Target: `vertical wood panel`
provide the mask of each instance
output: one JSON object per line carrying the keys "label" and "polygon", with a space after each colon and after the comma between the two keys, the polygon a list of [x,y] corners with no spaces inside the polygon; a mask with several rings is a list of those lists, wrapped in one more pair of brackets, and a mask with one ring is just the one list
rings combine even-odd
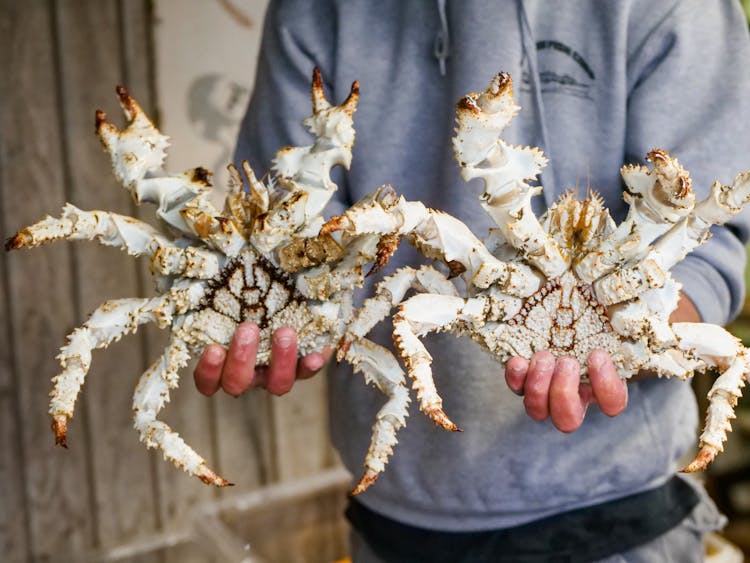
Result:
{"label": "vertical wood panel", "polygon": [[218,451],[219,456],[217,461],[221,471],[236,486],[224,491],[224,496],[238,494],[265,485],[277,477],[276,460],[272,443],[273,437],[270,426],[272,414],[270,405],[272,400],[268,393],[262,390],[253,390],[235,399],[223,394],[212,399],[216,402]]}
{"label": "vertical wood panel", "polygon": [[27,516],[21,474],[23,469],[22,458],[15,456],[18,452],[16,445],[18,428],[11,396],[4,394],[0,394],[0,442],[3,446],[0,450],[0,553],[5,561],[14,562],[28,561],[29,557],[26,521]]}
{"label": "vertical wood panel", "polygon": [[328,413],[326,395],[326,374],[321,373],[309,380],[297,382],[289,394],[279,398],[273,403],[274,423],[274,438],[279,479],[283,480],[302,477],[319,471],[331,464],[328,431]]}
{"label": "vertical wood panel", "polygon": [[[61,244],[28,252],[18,252],[7,257],[10,325],[16,340],[16,373],[18,408],[23,417],[22,438],[26,464],[24,468],[30,517],[30,543],[35,561],[58,560],[89,547],[92,539],[92,524],[85,458],[87,446],[85,439],[80,439],[83,426],[80,413],[70,426],[71,433],[79,438],[73,441],[69,451],[54,447],[47,410],[50,379],[60,368],[54,358],[66,331],[74,326],[72,299],[70,249]],[[4,77],[3,98],[1,103],[4,165],[2,192],[5,227],[12,231],[59,209],[65,200],[60,125],[57,94],[58,87],[49,3],[37,2],[3,2],[3,16],[13,23],[1,37],[0,62]]]}
{"label": "vertical wood panel", "polygon": [[[0,253],[0,445],[0,541],[0,552],[10,561],[26,561],[30,560],[29,516],[26,503],[24,471],[25,461],[22,440],[22,424],[18,402],[19,388],[15,380],[19,374],[14,372],[14,345],[18,339],[13,334],[9,309],[11,295],[8,284],[7,253]],[[0,239],[7,233],[5,197],[7,190],[7,135],[1,132],[5,131],[6,115],[0,110]],[[11,17],[12,13],[5,9],[8,0],[1,0],[0,5],[0,50],[4,51],[10,47],[6,42],[12,35],[12,29],[15,23]],[[11,81],[0,79],[0,100],[6,100],[10,94]],[[0,54],[0,64],[4,64],[3,55]]]}
{"label": "vertical wood panel", "polygon": [[[111,121],[125,125],[117,100],[114,87],[124,81],[117,5],[115,1],[82,0],[72,6],[56,2],[61,67],[65,137],[68,148],[71,202],[84,209],[101,209],[130,215],[132,197],[113,178],[110,162],[94,132],[94,113],[96,108],[106,109]],[[88,406],[91,443],[90,451],[99,541],[104,546],[153,532],[156,523],[148,454],[133,429],[131,405],[133,391],[144,364],[140,340],[136,337],[128,336],[105,350],[94,352],[92,366],[82,394]],[[86,242],[75,244],[76,261],[75,282],[79,303],[78,318],[81,322],[98,306],[109,299],[137,296],[139,289],[134,258],[116,249]]]}

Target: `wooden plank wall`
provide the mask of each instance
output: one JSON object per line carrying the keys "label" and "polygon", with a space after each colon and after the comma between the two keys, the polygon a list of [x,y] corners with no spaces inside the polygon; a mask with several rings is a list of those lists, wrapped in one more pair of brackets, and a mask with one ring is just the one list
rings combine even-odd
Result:
{"label": "wooden plank wall", "polygon": [[[69,450],[54,447],[47,411],[50,378],[59,370],[54,358],[66,334],[106,299],[153,294],[146,268],[121,252],[87,243],[60,243],[29,251],[2,254],[0,261],[0,544],[0,561],[75,561],[182,526],[195,504],[244,492],[277,480],[302,476],[334,464],[327,441],[323,377],[304,383],[281,400],[256,391],[235,400],[224,396],[205,399],[194,390],[188,369],[163,418],[238,486],[220,493],[181,473],[141,445],[131,424],[131,397],[138,376],[157,355],[165,340],[156,330],[146,330],[96,354],[69,431]],[[95,207],[152,219],[151,209],[135,209],[128,194],[113,181],[107,161],[93,130],[94,109],[104,109],[114,121],[122,123],[113,86],[124,83],[151,115],[157,116],[153,44],[153,7],[148,0],[79,0],[73,3],[53,0],[0,0],[0,201],[0,233],[4,237],[48,214],[56,215],[66,200],[84,209]],[[126,559],[140,562],[213,561],[206,555],[187,547]]]}

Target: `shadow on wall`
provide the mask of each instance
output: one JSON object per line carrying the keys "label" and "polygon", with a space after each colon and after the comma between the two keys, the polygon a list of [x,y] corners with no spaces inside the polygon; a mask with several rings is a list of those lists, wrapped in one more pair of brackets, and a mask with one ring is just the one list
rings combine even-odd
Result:
{"label": "shadow on wall", "polygon": [[221,147],[221,151],[212,163],[210,169],[216,171],[222,170],[231,159],[236,139],[236,131],[246,108],[250,95],[250,88],[237,82],[226,76],[216,73],[202,74],[194,79],[190,85],[187,96],[188,118],[202,139],[210,143]]}

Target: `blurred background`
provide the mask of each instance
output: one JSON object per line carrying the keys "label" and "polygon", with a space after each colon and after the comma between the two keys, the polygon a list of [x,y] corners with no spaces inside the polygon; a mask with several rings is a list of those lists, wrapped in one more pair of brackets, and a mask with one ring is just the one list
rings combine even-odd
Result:
{"label": "blurred background", "polygon": [[[148,328],[97,354],[69,430],[69,450],[54,447],[47,413],[50,378],[59,370],[54,357],[66,334],[106,299],[152,294],[148,267],[119,252],[87,244],[58,244],[21,254],[0,255],[0,452],[0,562],[119,561],[150,563],[248,561],[333,561],[346,556],[346,527],[341,516],[349,477],[339,466],[328,440],[324,375],[301,383],[281,399],[258,391],[235,399],[223,395],[208,399],[195,392],[188,369],[163,418],[237,486],[223,490],[202,486],[145,449],[131,425],[131,398],[138,376],[165,345],[164,334]],[[107,209],[153,221],[152,209],[136,209],[129,195],[115,183],[94,130],[94,108],[104,109],[115,123],[123,123],[113,86],[123,84],[173,140],[168,166],[171,171],[201,165],[216,171],[215,185],[224,185],[223,167],[230,157],[236,131],[251,91],[266,0],[0,0],[0,231],[3,237],[72,201],[81,208]],[[725,536],[750,551],[750,402],[741,403],[729,446],[707,475],[707,486],[730,520]],[[732,329],[750,345],[750,303]],[[710,379],[693,381],[699,397],[705,396]],[[750,0],[741,1],[750,14]]]}

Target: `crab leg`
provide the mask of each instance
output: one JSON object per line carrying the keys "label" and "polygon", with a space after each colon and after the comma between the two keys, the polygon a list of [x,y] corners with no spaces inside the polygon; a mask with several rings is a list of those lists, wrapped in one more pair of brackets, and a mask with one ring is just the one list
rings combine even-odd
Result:
{"label": "crab leg", "polygon": [[395,273],[387,277],[377,284],[375,296],[366,299],[360,308],[355,319],[348,325],[346,338],[351,339],[363,338],[374,326],[387,317],[393,307],[399,304],[410,289],[422,292],[458,296],[458,292],[454,285],[440,272],[430,266],[423,266],[418,270],[408,267],[401,268]]}
{"label": "crab leg", "polygon": [[654,149],[645,157],[655,165],[652,172],[647,167],[628,165],[621,168],[621,174],[628,188],[624,195],[630,206],[627,218],[596,248],[581,258],[574,266],[577,276],[583,281],[591,283],[620,265],[641,255],[653,241],[670,229],[674,224],[693,210],[695,203],[695,196],[691,189],[691,180],[688,174],[680,164],[665,151]]}
{"label": "crab leg", "polygon": [[106,347],[123,336],[136,331],[138,326],[150,322],[155,322],[162,328],[171,321],[173,310],[167,295],[149,299],[132,298],[108,301],[100,306],[81,327],[75,329],[69,336],[58,357],[63,371],[53,378],[54,386],[52,391],[49,411],[53,418],[53,428],[58,445],[66,446],[67,420],[73,417],[75,401],[90,367],[92,350]]}
{"label": "crab leg", "polygon": [[6,248],[11,249],[39,246],[48,242],[62,239],[73,240],[94,240],[106,246],[115,246],[125,250],[131,255],[136,256],[146,255],[150,257],[153,271],[163,275],[180,275],[193,278],[208,279],[218,274],[221,264],[220,256],[209,250],[196,247],[180,248],[148,224],[128,216],[102,211],[84,211],[66,203],[59,218],[47,217],[33,225],[24,228],[6,242]]}
{"label": "crab leg", "polygon": [[719,326],[696,323],[673,323],[673,330],[679,341],[679,348],[696,356],[705,363],[707,367],[716,367],[722,373],[716,380],[708,393],[709,405],[707,411],[706,423],[700,438],[700,450],[693,461],[683,471],[693,472],[707,467],[719,452],[723,451],[723,444],[727,438],[726,432],[731,430],[730,420],[735,418],[734,408],[750,372],[750,353],[737,338]]}
{"label": "crab leg", "polygon": [[724,224],[740,212],[742,208],[750,199],[750,170],[737,176],[731,186],[725,186],[716,181],[712,187],[709,197],[697,204],[692,212],[677,223],[653,245],[646,256],[635,266],[614,272],[595,282],[594,289],[597,297],[602,304],[609,305],[632,299],[644,291],[662,286],[668,278],[668,271],[689,253],[708,239],[710,226]]}
{"label": "crab leg", "polygon": [[639,295],[637,299],[611,306],[606,310],[612,327],[619,335],[627,339],[637,340],[645,344],[644,352],[648,350],[657,353],[676,344],[676,339],[669,323],[669,316],[677,307],[679,299],[680,284],[673,280],[670,275],[662,287],[646,291]]}
{"label": "crab leg", "polygon": [[674,345],[657,354],[650,351],[642,339],[635,342],[623,342],[622,361],[630,369],[624,370],[618,364],[618,372],[629,376],[641,369],[655,372],[660,376],[687,379],[697,372],[704,372],[712,367],[718,369],[720,374],[708,393],[709,404],[704,428],[700,438],[699,451],[694,460],[682,471],[691,472],[706,468],[723,448],[723,444],[727,438],[727,432],[731,430],[730,420],[735,418],[734,408],[750,372],[750,352],[742,346],[740,341],[724,329],[716,325],[696,323],[672,323]]}
{"label": "crab leg", "polygon": [[13,249],[24,247],[35,247],[58,239],[77,240],[94,240],[106,246],[115,246],[125,250],[131,255],[136,256],[146,255],[150,257],[153,271],[163,275],[180,275],[193,278],[208,279],[216,275],[221,267],[220,256],[210,250],[194,247],[180,248],[148,224],[128,216],[102,211],[84,211],[66,203],[59,218],[47,217],[35,224],[24,228],[6,242],[6,248]]}
{"label": "crab leg", "polygon": [[442,410],[442,400],[435,387],[431,368],[432,358],[420,338],[432,332],[448,330],[455,326],[470,324],[480,326],[484,321],[484,314],[487,300],[481,297],[466,299],[453,295],[417,294],[403,303],[393,318],[393,336],[395,345],[406,365],[420,404],[420,409],[430,417],[435,424],[451,431],[460,430]]}
{"label": "crab leg", "polygon": [[381,392],[388,396],[388,402],[377,412],[370,445],[365,460],[365,472],[351,494],[359,494],[371,486],[385,467],[397,441],[396,433],[405,423],[405,419],[408,414],[409,395],[404,383],[404,374],[393,355],[385,348],[365,339],[359,339],[351,343],[344,357],[357,371],[363,372],[366,382],[373,382]]}
{"label": "crab leg", "polygon": [[553,238],[543,229],[531,207],[531,198],[541,192],[541,187],[531,187],[525,180],[535,178],[548,161],[537,148],[510,146],[498,137],[520,108],[514,104],[512,81],[509,74],[502,72],[495,77],[485,91],[480,94],[469,94],[459,101],[456,109],[458,126],[453,142],[455,157],[462,169],[462,177],[467,181],[479,177],[485,182],[485,191],[481,197],[482,205],[495,221],[506,240],[520,251],[549,278],[557,277],[567,269],[570,259]]}
{"label": "crab leg", "polygon": [[231,484],[208,467],[203,459],[176,433],[165,423],[156,419],[159,412],[169,399],[169,390],[177,387],[179,379],[178,371],[187,364],[189,357],[188,347],[178,336],[173,335],[163,354],[140,378],[134,394],[133,405],[135,425],[141,436],[141,440],[150,448],[160,448],[166,458],[191,475],[196,476],[206,483],[224,487]]}
{"label": "crab leg", "polygon": [[367,205],[357,207],[329,221],[320,232],[327,233],[343,230],[348,234],[357,236],[367,233],[376,233],[395,237],[408,236],[410,241],[425,257],[442,260],[451,270],[454,275],[462,274],[467,281],[480,288],[486,288],[493,284],[510,295],[521,297],[529,296],[539,288],[540,279],[531,268],[522,264],[507,263],[497,259],[463,222],[447,214],[425,207],[422,203],[408,201],[401,197],[394,203],[382,204],[379,200]]}

